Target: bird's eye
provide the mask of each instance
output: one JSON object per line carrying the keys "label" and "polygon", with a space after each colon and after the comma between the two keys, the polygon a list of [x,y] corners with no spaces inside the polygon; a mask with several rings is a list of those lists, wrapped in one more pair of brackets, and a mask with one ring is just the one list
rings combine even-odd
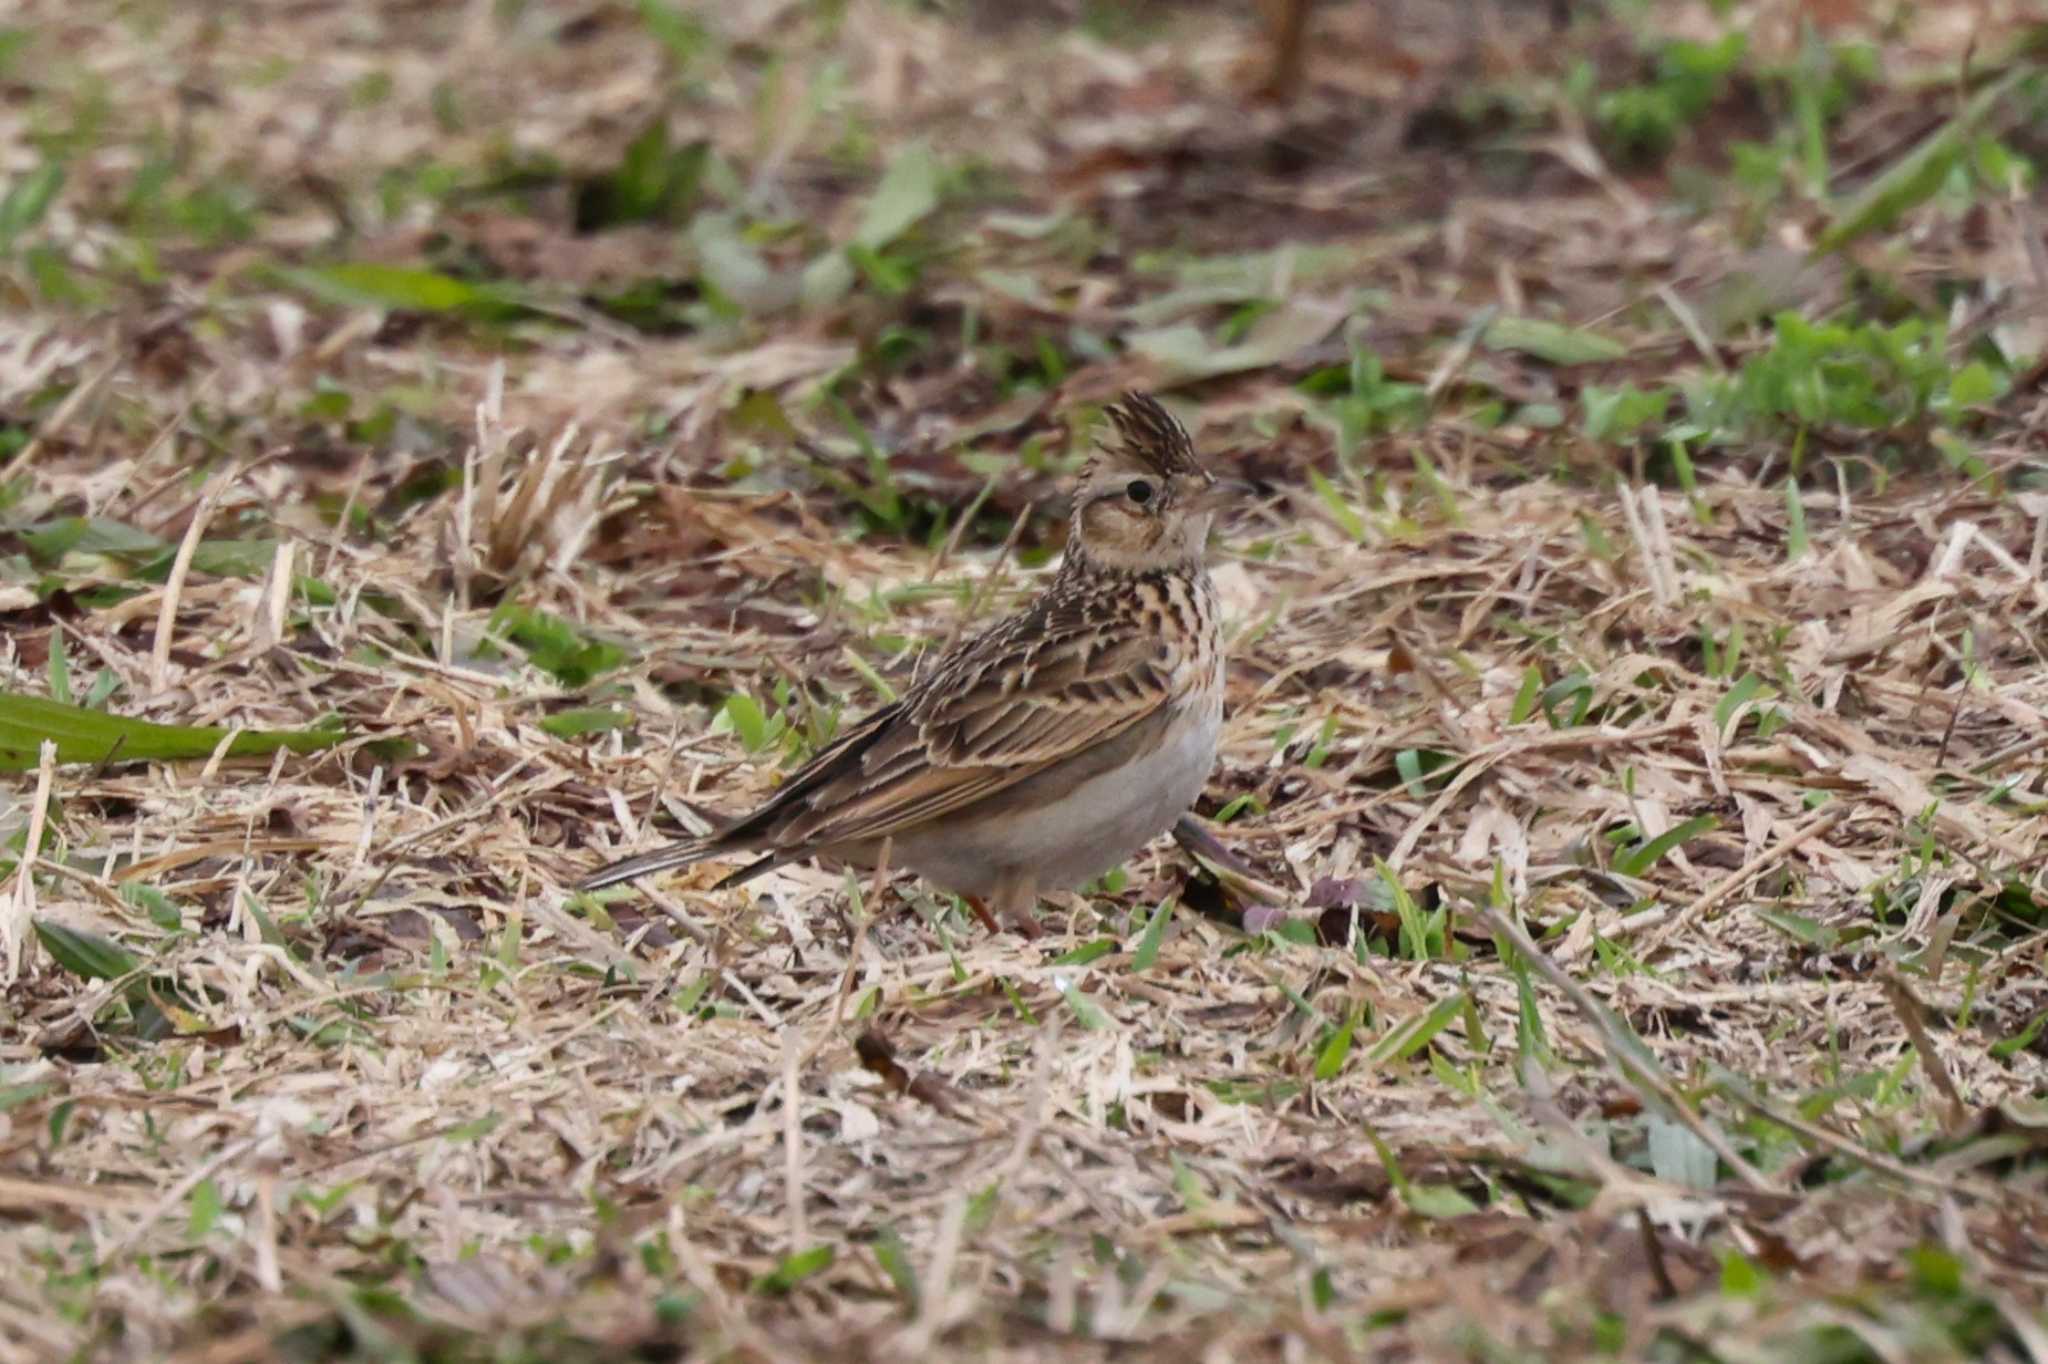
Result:
{"label": "bird's eye", "polygon": [[1144,504],[1150,501],[1154,492],[1152,484],[1144,479],[1137,479],[1130,482],[1125,490],[1127,495],[1133,503]]}

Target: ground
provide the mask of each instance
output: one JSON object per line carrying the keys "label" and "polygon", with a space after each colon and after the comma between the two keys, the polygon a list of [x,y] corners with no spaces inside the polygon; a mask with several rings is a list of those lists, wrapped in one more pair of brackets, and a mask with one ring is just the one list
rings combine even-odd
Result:
{"label": "ground", "polygon": [[[1296,80],[1275,72],[1259,6],[826,0],[219,4],[27,0],[0,27],[0,750],[0,979],[0,1360],[1273,1359],[2048,1360],[2048,435],[2045,37],[2020,4],[1844,0],[1556,5],[1323,0]],[[1193,821],[1084,894],[1047,902],[1041,939],[998,935],[928,888],[807,862],[728,892],[718,863],[585,897],[567,889],[602,861],[745,808],[840,724],[900,689],[932,651],[1028,592],[1065,537],[1059,498],[1113,396],[1158,392],[1216,466],[1262,487],[1214,546],[1231,647],[1226,748]]]}

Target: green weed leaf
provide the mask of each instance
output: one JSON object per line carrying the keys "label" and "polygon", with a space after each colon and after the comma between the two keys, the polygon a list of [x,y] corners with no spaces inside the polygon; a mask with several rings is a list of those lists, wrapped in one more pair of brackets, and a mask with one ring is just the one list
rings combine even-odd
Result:
{"label": "green weed leaf", "polygon": [[889,245],[936,209],[941,198],[942,168],[928,144],[917,142],[905,147],[894,157],[866,206],[853,238],[854,244],[875,252]]}
{"label": "green weed leaf", "polygon": [[111,940],[88,931],[74,929],[40,916],[34,920],[34,930],[39,941],[60,967],[84,979],[113,980],[127,976],[140,969],[141,961],[126,948]]}
{"label": "green weed leaf", "polygon": [[523,310],[523,295],[515,287],[496,283],[475,283],[426,269],[364,261],[282,269],[277,273],[286,283],[327,302],[347,307],[362,307],[435,314],[467,314],[488,320],[507,321]]}
{"label": "green weed leaf", "polygon": [[834,1262],[836,1253],[834,1247],[828,1244],[820,1244],[785,1257],[775,1269],[757,1279],[753,1286],[755,1292],[773,1295],[786,1295],[805,1280],[829,1268]]}
{"label": "green weed leaf", "polygon": [[1484,335],[1484,343],[1493,349],[1519,351],[1554,365],[1565,366],[1615,361],[1627,356],[1627,348],[1620,342],[1595,332],[1540,319],[1523,317],[1500,317],[1490,324]]}
{"label": "green weed leaf", "polygon": [[62,164],[47,161],[14,182],[0,202],[0,252],[10,251],[18,237],[41,221],[64,184],[66,173]]}
{"label": "green weed leaf", "polygon": [[609,707],[570,708],[543,718],[537,724],[544,732],[560,738],[574,738],[632,727],[633,717],[629,712]]}

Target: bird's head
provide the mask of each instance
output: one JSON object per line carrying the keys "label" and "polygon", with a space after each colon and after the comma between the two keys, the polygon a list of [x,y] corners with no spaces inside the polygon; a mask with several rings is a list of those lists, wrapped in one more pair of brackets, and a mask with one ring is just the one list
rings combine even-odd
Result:
{"label": "bird's head", "polygon": [[1125,572],[1147,572],[1201,564],[1213,518],[1225,505],[1251,491],[1248,484],[1214,477],[1198,463],[1187,430],[1159,403],[1148,395],[1131,393],[1107,409],[1117,437],[1084,465],[1075,495],[1068,555],[1079,554],[1098,567]]}

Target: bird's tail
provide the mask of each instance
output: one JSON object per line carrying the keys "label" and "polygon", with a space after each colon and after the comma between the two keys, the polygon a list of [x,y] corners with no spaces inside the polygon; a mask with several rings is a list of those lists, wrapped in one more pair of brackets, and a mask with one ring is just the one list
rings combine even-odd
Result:
{"label": "bird's tail", "polygon": [[[661,871],[665,871],[737,852],[754,851],[743,846],[737,849],[725,842],[719,833],[706,837],[676,842],[654,850],[609,864],[581,881],[574,888],[579,891],[592,891]],[[717,882],[713,889],[726,889],[736,886],[788,861],[795,855],[787,851],[770,851]]]}
{"label": "bird's tail", "polygon": [[613,862],[580,881],[575,888],[581,891],[591,891],[651,874],[692,864],[728,850],[720,849],[712,839],[693,839],[670,844],[646,853]]}

